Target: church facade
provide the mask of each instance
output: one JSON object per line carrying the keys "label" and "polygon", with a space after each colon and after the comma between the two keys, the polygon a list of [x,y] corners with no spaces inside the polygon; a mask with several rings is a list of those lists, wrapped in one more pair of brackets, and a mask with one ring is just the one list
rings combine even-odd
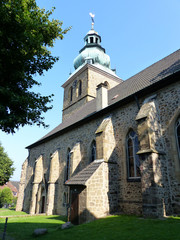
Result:
{"label": "church facade", "polygon": [[101,36],[92,28],[84,38],[85,45],[80,51],[74,62],[75,70],[62,86],[64,90],[63,117],[62,123],[38,141],[27,147],[29,155],[23,164],[22,169],[18,201],[16,210],[22,210],[32,214],[41,213],[67,215],[71,222],[78,224],[115,213],[133,214],[154,217],[161,217],[165,215],[180,214],[180,74],[180,49],[132,77],[124,81],[117,76],[114,70],[110,69],[110,59],[101,45]]}

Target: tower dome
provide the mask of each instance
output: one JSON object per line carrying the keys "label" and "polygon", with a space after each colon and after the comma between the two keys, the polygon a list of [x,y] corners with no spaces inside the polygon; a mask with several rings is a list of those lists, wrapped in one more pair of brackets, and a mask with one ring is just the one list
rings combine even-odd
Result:
{"label": "tower dome", "polygon": [[76,69],[85,63],[94,64],[98,63],[99,64],[104,66],[105,67],[110,69],[110,57],[105,53],[105,49],[101,47],[100,42],[101,44],[101,38],[96,31],[92,28],[87,34],[84,38],[85,46],[79,51],[79,55],[74,59],[74,68]]}

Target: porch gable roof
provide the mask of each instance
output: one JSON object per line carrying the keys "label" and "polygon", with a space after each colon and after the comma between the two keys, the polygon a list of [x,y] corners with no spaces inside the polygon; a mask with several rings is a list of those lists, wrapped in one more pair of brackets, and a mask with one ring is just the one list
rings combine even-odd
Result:
{"label": "porch gable roof", "polygon": [[69,185],[67,186],[74,185],[81,185],[86,186],[87,181],[104,161],[103,159],[99,160],[95,160],[91,163],[85,168],[79,172],[75,175],[70,178],[70,179],[65,182],[65,185]]}

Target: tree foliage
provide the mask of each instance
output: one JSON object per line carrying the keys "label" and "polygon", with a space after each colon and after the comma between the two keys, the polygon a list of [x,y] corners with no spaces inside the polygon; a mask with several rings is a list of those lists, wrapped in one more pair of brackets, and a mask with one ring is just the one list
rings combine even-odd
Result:
{"label": "tree foliage", "polygon": [[13,195],[11,189],[7,187],[5,187],[2,191],[0,197],[0,205],[2,206],[6,204],[8,204],[8,205],[12,203],[13,201]]}
{"label": "tree foliage", "polygon": [[33,86],[40,85],[38,81],[34,79],[36,74],[42,75],[44,71],[48,71],[59,58],[51,55],[49,48],[54,46],[54,41],[57,39],[63,39],[64,36],[70,28],[63,30],[62,27],[63,22],[58,20],[50,19],[54,9],[47,11],[38,7],[35,0],[2,0],[0,3],[0,60],[0,129],[8,133],[12,133],[21,126],[35,124],[45,126],[44,119],[41,115],[53,107],[48,105],[52,100],[53,95],[47,96],[41,96],[41,94],[30,91]]}
{"label": "tree foliage", "polygon": [[0,185],[4,185],[7,181],[8,182],[13,173],[15,169],[13,166],[13,164],[12,160],[8,157],[7,153],[4,152],[4,148],[3,148],[0,143]]}

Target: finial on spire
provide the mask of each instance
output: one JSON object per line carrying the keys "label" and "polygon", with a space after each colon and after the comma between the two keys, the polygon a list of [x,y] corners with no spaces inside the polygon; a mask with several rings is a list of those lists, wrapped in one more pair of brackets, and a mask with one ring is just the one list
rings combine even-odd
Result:
{"label": "finial on spire", "polygon": [[95,14],[89,13],[89,14],[91,17],[92,22],[92,26],[91,29],[94,29],[94,20]]}

